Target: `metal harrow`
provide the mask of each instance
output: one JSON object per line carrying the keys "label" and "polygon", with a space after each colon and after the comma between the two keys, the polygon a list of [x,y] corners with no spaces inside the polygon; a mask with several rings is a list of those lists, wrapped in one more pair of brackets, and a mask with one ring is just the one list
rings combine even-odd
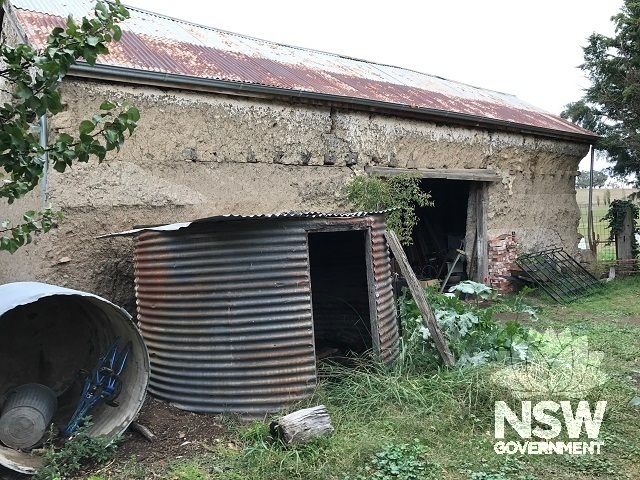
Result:
{"label": "metal harrow", "polygon": [[92,372],[84,381],[83,392],[77,407],[62,435],[66,437],[70,437],[92,408],[102,403],[112,406],[117,406],[115,400],[121,392],[122,388],[121,376],[132,346],[131,341],[119,352],[119,345],[120,337],[118,337],[98,363]]}

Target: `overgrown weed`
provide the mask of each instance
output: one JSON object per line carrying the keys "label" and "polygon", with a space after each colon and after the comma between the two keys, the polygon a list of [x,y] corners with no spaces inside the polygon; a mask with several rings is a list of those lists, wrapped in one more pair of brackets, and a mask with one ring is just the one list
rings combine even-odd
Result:
{"label": "overgrown weed", "polygon": [[49,431],[49,437],[43,448],[45,463],[33,478],[37,480],[63,480],[71,476],[82,468],[87,466],[103,464],[115,456],[117,439],[110,439],[103,437],[91,437],[87,432],[91,424],[90,418],[86,417],[85,424],[77,428],[76,433],[72,439],[65,442],[61,445],[53,428]]}

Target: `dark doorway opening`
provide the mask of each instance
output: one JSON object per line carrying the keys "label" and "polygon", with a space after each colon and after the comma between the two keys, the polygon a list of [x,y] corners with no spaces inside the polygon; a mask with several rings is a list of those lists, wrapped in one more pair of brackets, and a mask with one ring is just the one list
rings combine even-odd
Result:
{"label": "dark doorway opening", "polygon": [[[422,179],[420,185],[422,190],[431,194],[435,206],[418,208],[417,213],[420,220],[413,233],[413,245],[404,248],[411,264],[420,279],[438,279],[443,280],[454,262],[458,249],[464,248],[462,243],[466,235],[470,185],[469,181],[441,179]],[[455,266],[449,283],[455,283],[466,279],[466,260],[463,256]]]}
{"label": "dark doorway opening", "polygon": [[365,230],[313,233],[308,234],[313,317],[316,356],[319,360],[326,359],[337,360],[361,355],[372,348],[373,344],[372,340],[365,242],[367,237]]}

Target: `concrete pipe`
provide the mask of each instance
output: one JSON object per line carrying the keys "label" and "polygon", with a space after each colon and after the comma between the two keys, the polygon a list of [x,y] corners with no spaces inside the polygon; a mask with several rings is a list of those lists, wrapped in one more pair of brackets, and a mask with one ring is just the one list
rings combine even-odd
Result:
{"label": "concrete pipe", "polygon": [[[47,284],[31,282],[17,282],[0,286],[0,408],[17,388],[29,384],[39,384],[50,388],[57,398],[57,408],[53,417],[54,426],[63,429],[73,414],[80,399],[82,382],[78,372],[92,370],[118,336],[122,345],[131,342],[132,348],[122,376],[123,388],[117,400],[119,405],[114,407],[103,404],[91,410],[92,424],[88,431],[89,435],[113,438],[123,433],[138,413],[144,401],[149,377],[149,360],[146,347],[137,328],[125,310],[96,295]],[[22,473],[34,474],[42,464],[42,459],[27,452],[0,446],[0,465]]]}

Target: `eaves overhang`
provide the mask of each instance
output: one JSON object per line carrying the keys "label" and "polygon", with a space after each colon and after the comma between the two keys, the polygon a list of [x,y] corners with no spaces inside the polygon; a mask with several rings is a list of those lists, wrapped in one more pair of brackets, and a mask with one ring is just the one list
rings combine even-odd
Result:
{"label": "eaves overhang", "polygon": [[577,133],[535,126],[480,116],[417,106],[406,105],[363,98],[284,88],[244,82],[198,77],[108,65],[89,65],[83,61],[71,67],[68,75],[80,78],[136,84],[165,88],[201,91],[233,95],[250,96],[320,104],[327,104],[335,106],[442,123],[455,124],[471,127],[527,134],[588,144],[594,144],[600,137],[594,134]]}

